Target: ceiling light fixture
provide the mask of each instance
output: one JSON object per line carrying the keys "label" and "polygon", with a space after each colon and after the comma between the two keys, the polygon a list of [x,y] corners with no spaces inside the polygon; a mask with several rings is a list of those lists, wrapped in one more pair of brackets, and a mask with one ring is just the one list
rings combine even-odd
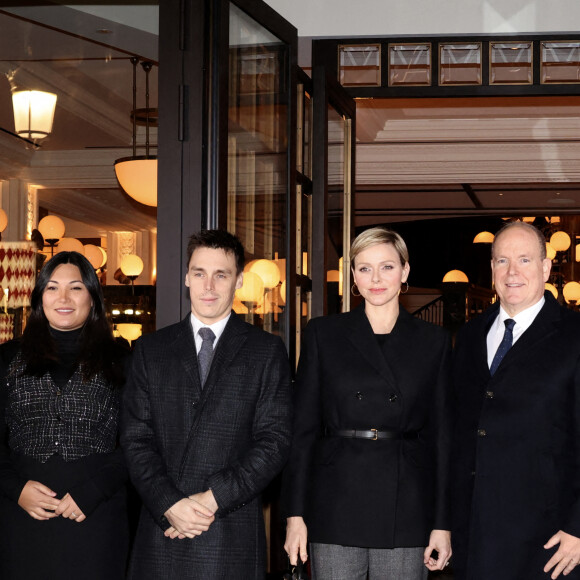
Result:
{"label": "ceiling light fixture", "polygon": [[42,139],[51,134],[57,98],[57,95],[52,93],[34,90],[13,91],[12,96],[14,115],[15,131],[17,135],[26,139],[33,140]]}
{"label": "ceiling light fixture", "polygon": [[[137,101],[136,77],[137,65],[140,60],[136,57],[132,57],[131,62],[133,66],[133,107],[131,115],[133,131],[133,153],[131,157],[120,158],[115,161],[115,172],[120,185],[127,194],[140,203],[151,206],[157,206],[157,157],[150,155],[149,130],[151,125],[156,125],[157,119],[157,109],[149,108],[149,74],[153,65],[150,61],[143,62],[142,66],[146,76],[146,109],[137,109],[136,105]],[[136,129],[138,120],[146,126],[145,156],[137,156]]]}

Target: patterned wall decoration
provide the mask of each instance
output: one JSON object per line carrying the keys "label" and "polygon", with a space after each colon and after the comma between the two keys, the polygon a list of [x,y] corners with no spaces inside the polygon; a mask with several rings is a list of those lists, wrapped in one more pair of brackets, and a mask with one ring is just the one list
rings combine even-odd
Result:
{"label": "patterned wall decoration", "polygon": [[[36,252],[35,243],[28,241],[21,242],[0,242],[0,286],[2,290],[0,297],[0,311],[4,312],[7,308],[11,309],[15,308],[26,307],[30,305],[30,296],[35,284],[36,268]],[[6,297],[6,290],[9,291]]]}

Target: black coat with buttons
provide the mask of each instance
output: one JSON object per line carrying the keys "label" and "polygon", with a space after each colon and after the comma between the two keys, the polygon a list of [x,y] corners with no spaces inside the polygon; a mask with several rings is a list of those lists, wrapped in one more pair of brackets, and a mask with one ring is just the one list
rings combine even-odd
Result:
{"label": "black coat with buttons", "polygon": [[[543,545],[560,529],[580,538],[580,315],[560,306],[548,291],[544,306],[531,325],[508,352],[492,378],[488,369],[486,339],[490,327],[498,313],[499,305],[495,305],[464,327],[458,337],[454,354],[453,377],[456,406],[453,463],[453,557],[455,576],[458,580],[537,580],[550,578],[542,570],[555,550],[544,550]],[[568,578],[580,578],[577,568]]]}
{"label": "black coat with buttons", "polygon": [[[372,548],[414,547],[426,546],[431,529],[449,529],[448,512],[448,466],[450,442],[449,382],[450,340],[446,331],[412,316],[402,309],[383,352],[361,305],[349,313],[311,320],[306,329],[298,369],[295,393],[295,428],[291,456],[284,475],[282,504],[285,516],[303,516],[307,525],[309,541]],[[351,439],[327,435],[336,429],[388,430],[400,433],[418,433],[418,438],[377,440]]]}

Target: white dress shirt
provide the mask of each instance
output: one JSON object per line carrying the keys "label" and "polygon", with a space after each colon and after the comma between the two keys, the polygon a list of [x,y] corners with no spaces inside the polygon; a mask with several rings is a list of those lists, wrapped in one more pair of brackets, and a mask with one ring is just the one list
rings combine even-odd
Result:
{"label": "white dress shirt", "polygon": [[521,336],[531,325],[545,303],[545,299],[543,295],[540,300],[535,304],[512,317],[500,306],[499,313],[492,325],[487,335],[487,352],[488,366],[490,367],[496,352],[503,338],[505,331],[505,327],[504,320],[512,318],[515,322],[513,329],[513,343],[514,345]]}
{"label": "white dress shirt", "polygon": [[199,353],[203,341],[199,333],[199,329],[206,327],[211,329],[214,333],[216,338],[213,343],[213,349],[215,350],[217,344],[224,330],[231,315],[231,311],[228,316],[211,325],[203,324],[192,312],[190,319],[194,335],[196,349],[196,353]]}

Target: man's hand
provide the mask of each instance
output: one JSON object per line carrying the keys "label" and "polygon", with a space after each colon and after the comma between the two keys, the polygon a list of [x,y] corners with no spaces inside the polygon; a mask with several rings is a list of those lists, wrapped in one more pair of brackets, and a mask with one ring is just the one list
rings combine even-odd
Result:
{"label": "man's hand", "polygon": [[551,569],[555,566],[551,576],[552,579],[557,579],[561,572],[565,576],[571,573],[572,571],[580,561],[580,538],[566,533],[560,530],[544,545],[544,549],[549,549],[559,544],[560,545],[556,553],[553,555],[544,568],[544,572],[548,573]]}
{"label": "man's hand", "polygon": [[79,523],[85,520],[87,518],[82,511],[78,506],[72,497],[68,492],[62,499],[59,504],[55,511],[55,515],[60,515],[65,518],[68,518],[75,521]]}
{"label": "man's hand", "polygon": [[286,538],[284,548],[288,555],[292,566],[297,565],[297,559],[299,555],[302,562],[306,562],[307,558],[307,527],[302,517],[295,516],[287,518]]}
{"label": "man's hand", "polygon": [[218,510],[218,506],[212,491],[210,488],[209,490],[189,496],[189,499],[197,502],[209,509],[212,513],[212,516]]}
{"label": "man's hand", "polygon": [[[195,499],[200,496],[207,500],[207,496],[208,492],[204,492],[179,501],[167,510],[164,515],[172,526],[164,532],[165,537],[173,538],[193,538],[208,530],[210,525],[215,520],[214,511]],[[214,493],[208,490],[212,499]]]}
{"label": "man's hand", "polygon": [[33,518],[39,520],[47,520],[58,516],[54,511],[59,506],[60,500],[56,499],[56,493],[46,486],[37,481],[29,480],[25,485],[18,500],[18,505],[28,513]]}
{"label": "man's hand", "polygon": [[[446,566],[452,553],[451,546],[451,535],[449,531],[443,530],[432,530],[430,535],[429,544],[425,550],[424,555],[424,564],[430,571],[441,570]],[[438,554],[438,558],[434,559],[431,555],[435,549]]]}

